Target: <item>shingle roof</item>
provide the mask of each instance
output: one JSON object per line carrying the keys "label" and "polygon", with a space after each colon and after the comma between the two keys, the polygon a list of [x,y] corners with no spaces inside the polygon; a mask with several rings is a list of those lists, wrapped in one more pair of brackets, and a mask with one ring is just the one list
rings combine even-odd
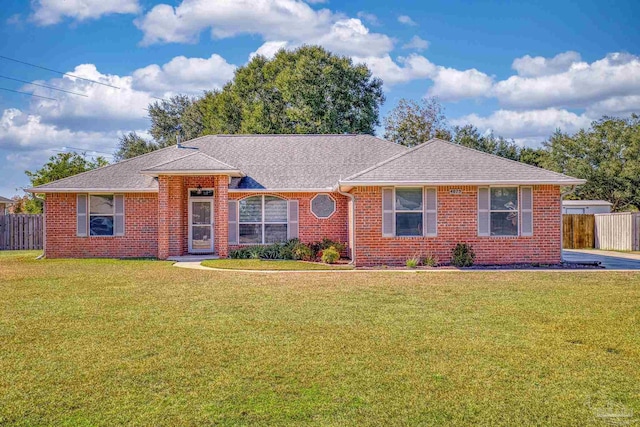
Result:
{"label": "shingle roof", "polygon": [[13,200],[0,196],[0,203],[13,203]]}
{"label": "shingle roof", "polygon": [[380,163],[339,181],[342,185],[391,184],[395,183],[452,184],[551,184],[568,185],[581,184],[585,181],[547,170],[493,155],[439,139],[433,139],[423,144],[385,160]]}
{"label": "shingle roof", "polygon": [[348,185],[379,182],[484,183],[514,182],[527,183],[579,184],[583,181],[439,140],[432,140],[418,147],[411,149],[368,135],[209,135],[185,142],[182,147],[172,146],[37,187],[33,192],[99,191],[157,192],[158,185],[153,172],[221,171],[233,176],[244,174],[243,178],[232,178],[230,189],[299,190],[333,189],[338,182]]}
{"label": "shingle roof", "polygon": [[106,190],[157,191],[157,180],[140,172],[160,165],[181,159],[192,153],[194,148],[217,161],[232,165],[242,171],[246,176],[240,180],[234,179],[235,188],[282,189],[321,189],[334,187],[340,178],[346,177],[396,154],[406,151],[405,147],[368,135],[210,135],[183,142],[184,149],[173,146],[37,187],[42,192],[82,190]]}
{"label": "shingle roof", "polygon": [[208,173],[221,172],[234,173],[237,175],[241,175],[238,168],[213,158],[195,149],[192,153],[180,158],[159,164],[149,168],[143,169],[141,173],[153,176],[158,176],[160,172],[183,173],[204,172]]}

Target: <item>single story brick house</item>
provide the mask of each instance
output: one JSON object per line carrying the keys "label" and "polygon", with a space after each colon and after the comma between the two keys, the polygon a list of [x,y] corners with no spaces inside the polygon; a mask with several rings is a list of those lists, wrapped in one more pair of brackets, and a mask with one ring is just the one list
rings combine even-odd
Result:
{"label": "single story brick house", "polygon": [[50,258],[75,257],[155,257],[162,259],[189,254],[213,254],[226,258],[230,250],[245,245],[265,244],[296,238],[308,243],[326,238],[347,243],[352,261],[358,266],[401,265],[411,256],[430,253],[448,262],[452,248],[461,241],[473,245],[478,264],[504,264],[525,262],[556,263],[561,262],[561,187],[577,186],[585,181],[434,139],[411,149],[368,135],[209,135],[30,189],[31,192],[45,194],[45,255]]}

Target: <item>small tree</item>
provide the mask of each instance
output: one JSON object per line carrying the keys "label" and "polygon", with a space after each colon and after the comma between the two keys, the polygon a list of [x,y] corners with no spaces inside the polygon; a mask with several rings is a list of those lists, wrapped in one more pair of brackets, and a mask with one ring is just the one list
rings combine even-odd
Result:
{"label": "small tree", "polygon": [[[32,187],[38,186],[83,172],[107,165],[109,163],[102,157],[97,157],[93,160],[88,160],[83,152],[82,155],[75,152],[66,152],[55,155],[49,158],[48,162],[35,171],[25,171],[25,174],[29,177]],[[30,195],[30,202],[25,203],[26,208],[28,208],[30,213],[42,213],[42,200],[37,198],[33,195]]]}
{"label": "small tree", "polygon": [[447,128],[447,123],[444,113],[444,109],[435,97],[421,99],[421,104],[413,100],[401,99],[396,106],[384,120],[384,125],[385,129],[384,138],[388,140],[404,146],[411,147],[421,144],[435,137],[443,139],[450,140],[451,136]]}

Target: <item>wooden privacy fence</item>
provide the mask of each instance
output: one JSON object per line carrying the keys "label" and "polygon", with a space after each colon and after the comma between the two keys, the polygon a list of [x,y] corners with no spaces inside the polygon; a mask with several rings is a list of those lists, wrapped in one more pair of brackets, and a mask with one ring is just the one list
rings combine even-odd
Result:
{"label": "wooden privacy fence", "polygon": [[7,215],[0,215],[0,250],[16,250],[39,249],[43,249],[43,236],[44,227],[42,214],[9,214]]}
{"label": "wooden privacy fence", "polygon": [[563,217],[563,249],[575,249],[594,248],[595,242],[595,225],[594,227],[595,220],[593,214],[565,214]]}
{"label": "wooden privacy fence", "polygon": [[607,250],[636,251],[640,250],[640,213],[622,212],[624,213],[595,214],[595,248]]}

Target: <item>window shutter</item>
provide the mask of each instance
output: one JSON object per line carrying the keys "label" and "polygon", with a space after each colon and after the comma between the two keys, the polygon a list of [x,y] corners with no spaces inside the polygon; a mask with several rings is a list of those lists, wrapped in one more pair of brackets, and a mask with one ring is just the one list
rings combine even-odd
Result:
{"label": "window shutter", "polygon": [[489,188],[485,187],[480,187],[478,190],[478,236],[490,236],[490,216],[489,212],[490,204],[490,193]]}
{"label": "window shutter", "polygon": [[124,213],[124,195],[114,195],[115,214],[114,221],[114,236],[122,236],[125,234],[124,219],[125,214]]}
{"label": "window shutter", "polygon": [[521,187],[521,236],[533,236],[533,191],[532,187]]}
{"label": "window shutter", "polygon": [[88,226],[87,219],[88,218],[87,211],[87,194],[77,194],[77,236],[83,237],[87,237],[87,230]]}
{"label": "window shutter", "polygon": [[293,239],[299,237],[299,204],[297,200],[288,200],[288,225],[287,229],[288,235],[288,239]]}
{"label": "window shutter", "polygon": [[424,208],[425,206],[424,217],[425,215],[424,221],[425,225],[424,226],[425,236],[437,236],[437,188],[426,188],[424,194]]}
{"label": "window shutter", "polygon": [[228,244],[238,244],[238,207],[237,209],[238,203],[236,200],[228,200]]}
{"label": "window shutter", "polygon": [[394,202],[394,192],[393,188],[383,188],[382,191],[382,235],[388,237],[392,237],[395,235]]}

